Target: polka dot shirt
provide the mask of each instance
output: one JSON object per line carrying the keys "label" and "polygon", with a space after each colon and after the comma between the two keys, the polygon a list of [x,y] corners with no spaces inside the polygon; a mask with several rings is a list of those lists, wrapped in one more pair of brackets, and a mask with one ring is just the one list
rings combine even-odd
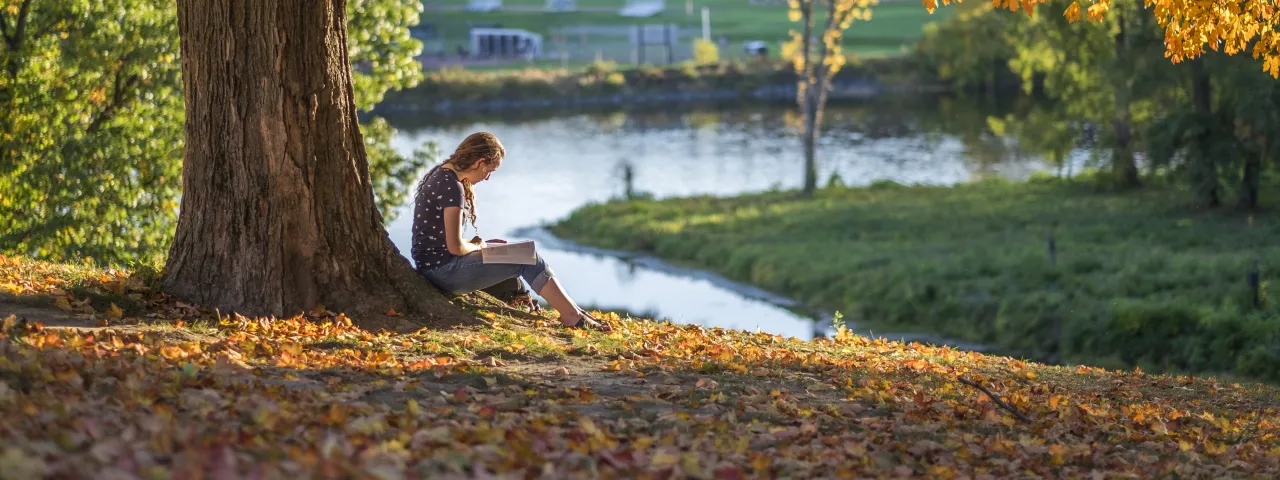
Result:
{"label": "polka dot shirt", "polygon": [[448,250],[445,238],[443,210],[448,207],[456,207],[465,208],[465,196],[462,185],[454,171],[436,166],[419,183],[415,198],[414,218],[412,229],[412,257],[418,268],[428,270],[438,267],[451,260],[453,256]]}

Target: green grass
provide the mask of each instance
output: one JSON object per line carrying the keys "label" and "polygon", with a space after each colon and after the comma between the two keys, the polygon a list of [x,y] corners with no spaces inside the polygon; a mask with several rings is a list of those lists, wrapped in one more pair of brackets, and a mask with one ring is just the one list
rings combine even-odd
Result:
{"label": "green grass", "polygon": [[[786,41],[790,29],[798,29],[798,23],[789,22],[785,5],[754,5],[742,0],[703,0],[695,2],[694,16],[686,16],[684,2],[669,1],[665,12],[652,18],[638,19],[619,16],[616,12],[625,2],[597,0],[577,2],[580,7],[606,6],[614,9],[606,12],[586,11],[563,13],[550,13],[539,10],[546,3],[538,0],[505,0],[504,7],[538,7],[537,11],[512,11],[480,12],[425,10],[421,18],[422,24],[434,24],[442,38],[426,48],[428,52],[440,47],[452,55],[457,44],[468,44],[467,33],[472,23],[497,23],[506,28],[524,29],[543,35],[545,48],[555,48],[551,32],[555,28],[587,25],[621,26],[645,23],[674,23],[684,27],[701,28],[701,6],[710,7],[712,36],[718,39],[722,34],[730,40],[729,50],[720,52],[723,58],[741,58],[741,43],[750,40],[769,41],[771,56],[777,56],[780,43]],[[872,8],[873,16],[870,22],[856,21],[846,33],[844,44],[847,53],[870,57],[896,54],[911,47],[921,35],[924,24],[941,21],[949,16],[952,9],[944,8],[931,15],[917,2],[905,1],[880,4]],[[591,48],[603,48],[616,54],[627,51],[625,36],[619,36],[614,46],[600,37],[589,38]],[[434,1],[437,5],[460,6],[467,4],[465,0]],[[579,38],[568,38],[567,42],[576,47]],[[681,38],[682,43],[692,42],[692,38]],[[657,49],[650,52],[656,59]]]}
{"label": "green grass", "polygon": [[[671,260],[711,270],[834,311],[865,325],[934,331],[949,336],[991,344],[1038,359],[1175,371],[1234,373],[1252,377],[1280,378],[1280,318],[1264,282],[1264,307],[1255,310],[1245,276],[1257,258],[1264,277],[1280,268],[1280,217],[1260,213],[1251,229],[1244,214],[1188,208],[1185,193],[1159,186],[1128,194],[1103,193],[1088,183],[1044,179],[1024,184],[994,181],[955,187],[908,187],[882,183],[871,187],[826,189],[808,199],[789,192],[755,194],[731,199],[697,198],[609,203],[585,207],[553,227],[557,234],[596,246],[646,251]],[[1046,240],[1055,221],[1056,264],[1050,264]]]}

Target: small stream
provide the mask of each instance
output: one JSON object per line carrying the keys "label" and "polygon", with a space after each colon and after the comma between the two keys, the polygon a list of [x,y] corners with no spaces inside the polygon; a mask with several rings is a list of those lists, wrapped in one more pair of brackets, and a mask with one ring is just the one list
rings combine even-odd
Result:
{"label": "small stream", "polygon": [[[508,154],[501,169],[488,181],[477,185],[478,232],[483,238],[534,239],[547,261],[579,305],[599,309],[616,309],[679,323],[759,331],[807,340],[830,332],[832,313],[812,310],[789,299],[706,272],[675,267],[655,258],[590,248],[553,236],[541,227],[555,222],[581,206],[631,194],[660,198],[704,194],[727,196],[773,189],[794,189],[801,185],[803,164],[798,138],[788,131],[796,113],[783,104],[598,113],[563,113],[503,120],[498,113],[486,121],[448,122],[411,115],[386,117],[399,132],[392,145],[406,156],[425,141],[435,141],[445,156],[469,133],[491,131],[503,142]],[[828,127],[820,142],[820,179],[838,175],[845,184],[864,185],[883,179],[908,184],[954,184],[992,175],[1020,179],[1049,168],[1037,158],[1019,152],[1004,139],[971,131],[975,122],[943,118],[940,110],[955,109],[939,100],[902,104],[871,102],[830,106],[826,114]],[[412,200],[387,230],[402,252],[409,252]],[[983,347],[926,335],[875,332],[876,336],[934,343],[981,351]]]}

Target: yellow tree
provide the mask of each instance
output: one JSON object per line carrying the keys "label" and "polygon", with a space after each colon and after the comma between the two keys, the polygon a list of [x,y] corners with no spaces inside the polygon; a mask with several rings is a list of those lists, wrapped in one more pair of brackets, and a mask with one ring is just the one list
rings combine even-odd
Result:
{"label": "yellow tree", "polygon": [[[1158,23],[1165,31],[1165,56],[1175,63],[1198,58],[1208,50],[1221,51],[1231,55],[1250,50],[1254,58],[1262,61],[1262,69],[1274,77],[1280,78],[1280,33],[1276,30],[1280,21],[1280,9],[1275,0],[1143,0],[1145,7],[1151,10]],[[1075,2],[1065,11],[1064,16],[1074,22],[1082,18],[1082,9],[1090,20],[1101,20],[1111,7],[1112,0],[1084,0]],[[1029,16],[1035,6],[1048,0],[993,0],[994,4],[1010,11],[1025,11]],[[931,13],[937,8],[939,0],[922,0],[924,7]],[[944,6],[964,0],[940,0]]]}
{"label": "yellow tree", "polygon": [[[801,109],[803,146],[805,161],[804,194],[811,194],[817,187],[816,145],[817,133],[822,117],[822,111],[827,99],[832,77],[842,68],[846,61],[842,51],[843,32],[857,19],[871,20],[870,6],[877,4],[879,0],[790,0],[789,19],[794,22],[801,22],[802,32],[791,31],[791,41],[783,48],[783,55],[791,58],[798,77],[797,100]],[[813,43],[815,5],[826,11],[825,21],[821,28],[821,39],[815,51]]]}

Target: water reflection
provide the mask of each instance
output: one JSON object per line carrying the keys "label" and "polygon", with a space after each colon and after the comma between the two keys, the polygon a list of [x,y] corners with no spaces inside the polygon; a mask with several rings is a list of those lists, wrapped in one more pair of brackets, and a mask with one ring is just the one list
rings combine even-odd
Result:
{"label": "water reflection", "polygon": [[[803,178],[803,159],[792,126],[795,116],[787,105],[756,104],[707,108],[638,109],[621,112],[560,112],[535,119],[519,114],[489,114],[483,119],[445,123],[428,116],[391,116],[387,119],[402,132],[392,142],[399,149],[433,140],[447,151],[473,131],[490,131],[506,145],[507,158],[500,173],[477,188],[480,236],[520,239],[535,237],[527,227],[552,223],[585,204],[619,198],[719,195],[799,187]],[[1038,156],[1026,154],[1012,139],[994,134],[987,124],[987,117],[1013,115],[1035,105],[1013,102],[992,105],[947,98],[887,98],[869,102],[832,104],[820,146],[820,178],[857,186],[885,180],[908,184],[953,184],[994,176],[1023,179],[1035,172],[1053,169]],[[606,254],[588,253],[548,241],[539,241],[550,263],[581,303],[636,312],[652,312],[675,321],[760,330],[800,338],[815,336],[813,319],[774,298],[752,298],[721,279],[690,275],[651,262],[636,264]],[[390,235],[403,251],[409,251],[409,215],[389,225]]]}

